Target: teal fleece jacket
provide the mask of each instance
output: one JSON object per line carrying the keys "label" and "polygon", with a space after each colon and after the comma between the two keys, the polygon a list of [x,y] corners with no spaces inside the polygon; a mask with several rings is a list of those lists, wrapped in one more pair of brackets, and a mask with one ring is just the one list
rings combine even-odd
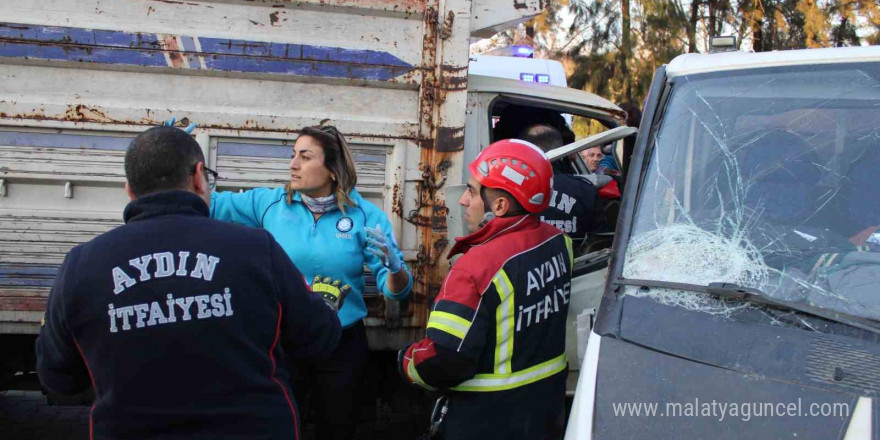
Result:
{"label": "teal fleece jacket", "polygon": [[330,277],[352,287],[338,316],[343,328],[347,328],[363,319],[368,313],[362,296],[365,285],[362,268],[366,264],[375,276],[379,290],[387,297],[397,300],[405,299],[412,287],[412,276],[407,266],[402,262],[402,269],[407,271],[410,280],[406,288],[399,292],[391,292],[386,284],[389,272],[380,259],[365,250],[367,245],[365,227],[375,228],[379,224],[392,248],[404,262],[402,252],[398,249],[389,220],[386,214],[353,189],[349,196],[357,206],[346,206],[345,215],[339,210],[327,212],[316,221],[301,200],[300,194],[296,192],[290,205],[286,200],[286,193],[283,188],[258,188],[240,193],[228,192],[212,193],[210,214],[212,218],[252,227],[263,228],[270,232],[311,285],[315,276]]}

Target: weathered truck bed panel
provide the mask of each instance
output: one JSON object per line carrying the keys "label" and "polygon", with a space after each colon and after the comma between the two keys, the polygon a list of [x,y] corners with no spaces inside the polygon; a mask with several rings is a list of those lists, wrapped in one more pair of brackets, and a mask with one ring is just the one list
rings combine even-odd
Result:
{"label": "weathered truck bed panel", "polygon": [[0,333],[35,332],[53,274],[67,249],[121,223],[124,204],[122,157],[131,136],[172,116],[198,122],[194,135],[221,176],[217,189],[236,190],[284,184],[290,147],[299,128],[328,119],[350,138],[359,170],[359,190],[387,212],[416,279],[411,301],[401,304],[368,298],[371,346],[390,349],[416,337],[425,323],[429,298],[437,292],[447,265],[442,256],[447,244],[445,181],[460,182],[467,85],[468,44],[471,31],[485,32],[504,23],[514,24],[541,11],[540,0],[493,2],[482,0],[330,0],[284,1],[210,0],[188,1],[133,0],[122,2],[88,0],[0,1],[0,177]]}

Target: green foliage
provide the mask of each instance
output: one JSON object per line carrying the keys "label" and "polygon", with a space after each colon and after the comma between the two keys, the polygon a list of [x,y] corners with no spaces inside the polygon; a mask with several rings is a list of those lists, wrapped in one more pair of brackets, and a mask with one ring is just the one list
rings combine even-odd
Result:
{"label": "green foliage", "polygon": [[[569,86],[590,91],[619,103],[627,101],[641,103],[646,95],[654,72],[659,66],[684,53],[707,50],[709,38],[716,35],[736,35],[743,50],[763,51],[866,44],[880,44],[880,7],[877,0],[552,0],[547,2],[549,10],[529,25],[539,52],[548,57],[562,60],[569,71]],[[590,133],[595,129],[583,122],[574,124],[579,133]]]}

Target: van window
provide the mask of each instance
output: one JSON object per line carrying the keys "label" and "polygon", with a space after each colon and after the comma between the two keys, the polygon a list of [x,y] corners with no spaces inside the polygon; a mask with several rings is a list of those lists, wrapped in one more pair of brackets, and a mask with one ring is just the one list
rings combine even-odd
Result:
{"label": "van window", "polygon": [[880,320],[880,299],[875,290],[880,277],[880,158],[880,62],[845,65],[771,68],[675,77],[662,120],[649,148],[648,169],[637,206],[624,266],[624,277],[706,285],[717,281],[758,289],[768,296]]}

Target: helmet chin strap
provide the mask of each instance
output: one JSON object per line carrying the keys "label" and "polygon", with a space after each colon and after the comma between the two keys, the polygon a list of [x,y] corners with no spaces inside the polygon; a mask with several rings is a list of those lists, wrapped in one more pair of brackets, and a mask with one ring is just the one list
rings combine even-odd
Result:
{"label": "helmet chin strap", "polygon": [[480,187],[480,197],[483,202],[484,206],[484,213],[482,221],[478,224],[478,228],[484,227],[485,225],[496,217],[492,211],[491,213],[491,204],[488,198],[486,191],[486,187]]}
{"label": "helmet chin strap", "polygon": [[[478,224],[478,228],[481,228],[487,224],[487,223],[496,218],[496,216],[491,210],[491,203],[488,198],[486,191],[486,187],[480,187],[480,197],[483,202],[484,206],[484,215],[482,221]],[[512,217],[522,215],[527,213],[520,210],[517,210],[517,212],[513,212],[509,211],[500,217]]]}
{"label": "helmet chin strap", "polygon": [[492,212],[488,211],[484,213],[483,220],[479,223],[478,228],[481,228],[485,226],[485,225],[496,217]]}

